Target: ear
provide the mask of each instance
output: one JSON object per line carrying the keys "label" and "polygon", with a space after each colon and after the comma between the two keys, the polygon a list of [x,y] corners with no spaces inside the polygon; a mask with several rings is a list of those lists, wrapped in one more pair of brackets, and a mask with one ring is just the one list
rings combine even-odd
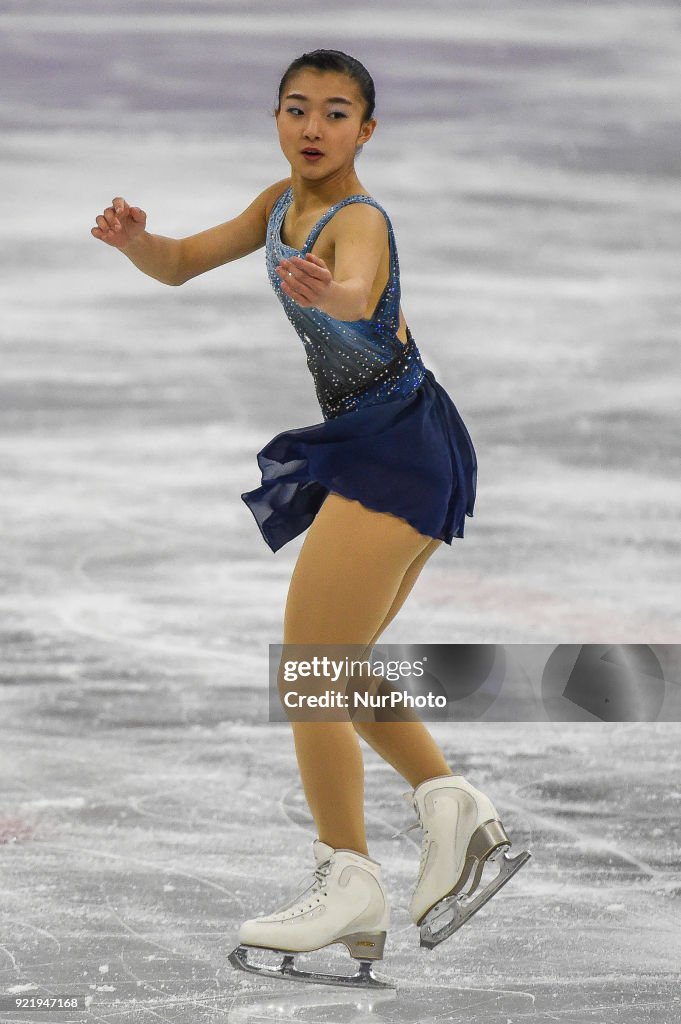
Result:
{"label": "ear", "polygon": [[360,134],[357,141],[357,145],[361,146],[370,139],[378,123],[376,119],[372,117],[369,121],[364,123]]}

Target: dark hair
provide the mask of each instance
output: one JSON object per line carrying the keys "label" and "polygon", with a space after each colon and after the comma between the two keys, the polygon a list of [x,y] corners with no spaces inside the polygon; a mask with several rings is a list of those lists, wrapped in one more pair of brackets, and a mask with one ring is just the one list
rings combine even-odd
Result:
{"label": "dark hair", "polygon": [[292,61],[284,73],[279,85],[276,112],[280,107],[282,95],[289,79],[294,73],[303,68],[309,67],[322,71],[334,71],[343,73],[354,80],[358,85],[366,105],[366,109],[363,122],[371,119],[375,109],[375,89],[372,77],[360,61],[339,50],[327,49],[318,49],[304,54]]}

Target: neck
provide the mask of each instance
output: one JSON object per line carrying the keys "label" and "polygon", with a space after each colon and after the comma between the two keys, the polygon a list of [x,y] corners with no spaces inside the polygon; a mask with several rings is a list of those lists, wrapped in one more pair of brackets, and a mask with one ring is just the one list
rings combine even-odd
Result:
{"label": "neck", "polygon": [[293,204],[297,213],[302,214],[308,211],[331,206],[348,196],[365,191],[353,168],[342,168],[333,172],[326,177],[313,180],[303,176],[298,172],[292,169],[291,176],[291,184],[293,195]]}

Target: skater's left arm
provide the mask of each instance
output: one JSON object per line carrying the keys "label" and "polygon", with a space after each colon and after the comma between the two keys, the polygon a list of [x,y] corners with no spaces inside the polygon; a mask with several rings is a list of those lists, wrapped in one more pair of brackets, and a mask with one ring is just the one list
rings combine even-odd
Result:
{"label": "skater's left arm", "polygon": [[365,203],[353,203],[339,210],[322,230],[329,230],[334,247],[334,272],[332,276],[324,260],[309,252],[304,259],[298,256],[282,259],[276,269],[284,291],[302,306],[317,308],[340,321],[354,321],[363,318],[382,256],[388,244],[388,237],[385,217],[377,208]]}

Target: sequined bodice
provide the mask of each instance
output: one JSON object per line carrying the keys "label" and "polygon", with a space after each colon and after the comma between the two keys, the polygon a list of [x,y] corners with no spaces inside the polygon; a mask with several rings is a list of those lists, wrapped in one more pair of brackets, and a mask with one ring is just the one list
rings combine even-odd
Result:
{"label": "sequined bodice", "polygon": [[[381,205],[371,197],[357,193],[331,206],[312,228],[301,251],[287,245],[281,240],[281,229],[285,214],[293,199],[293,192],[290,186],[278,199],[269,218],[266,242],[266,262],[269,279],[287,315],[303,342],[308,366],[313,377],[318,400],[325,420],[352,410],[406,396],[419,386],[425,374],[425,367],[411,332],[407,328],[408,342],[405,346],[398,337],[400,300],[399,264],[392,225]],[[386,218],[390,245],[390,272],[388,281],[371,318],[343,322],[314,307],[303,307],[284,292],[275,269],[281,259],[297,253],[303,257],[311,250],[322,228],[339,209],[352,202],[364,202],[379,208]]]}

